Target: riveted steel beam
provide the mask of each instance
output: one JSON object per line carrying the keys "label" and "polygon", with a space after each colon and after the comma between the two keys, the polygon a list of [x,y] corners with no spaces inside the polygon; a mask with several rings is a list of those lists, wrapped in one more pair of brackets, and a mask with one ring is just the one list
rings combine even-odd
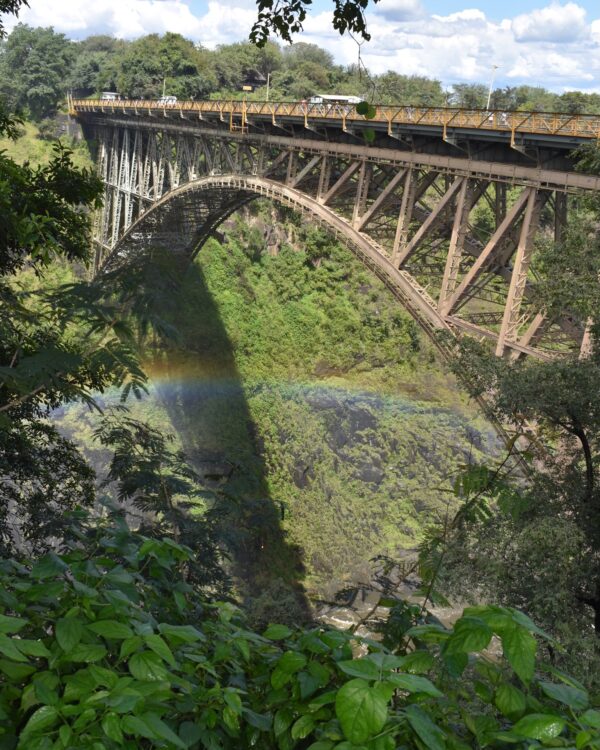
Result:
{"label": "riveted steel beam", "polygon": [[401,267],[419,247],[425,239],[440,223],[451,206],[452,202],[462,185],[467,182],[467,178],[458,177],[454,181],[447,189],[441,199],[432,210],[427,218],[404,248],[401,248],[397,258],[397,263]]}
{"label": "riveted steel beam", "polygon": [[520,316],[520,310],[524,295],[526,282],[534,247],[533,246],[535,234],[538,226],[543,199],[539,192],[531,190],[529,194],[524,214],[507,298],[502,322],[496,348],[496,354],[501,357],[504,353],[506,342],[516,340],[521,321]]}
{"label": "riveted steel beam", "polygon": [[323,204],[327,204],[345,187],[347,183],[359,168],[361,166],[361,162],[357,161],[350,164],[344,171],[334,184],[323,197]]}
{"label": "riveted steel beam", "polygon": [[481,253],[460,283],[457,289],[447,302],[446,306],[446,314],[450,313],[467,291],[477,280],[493,256],[498,252],[501,242],[510,230],[514,230],[514,225],[527,204],[531,192],[535,192],[535,188],[525,188],[515,203],[505,217]]}

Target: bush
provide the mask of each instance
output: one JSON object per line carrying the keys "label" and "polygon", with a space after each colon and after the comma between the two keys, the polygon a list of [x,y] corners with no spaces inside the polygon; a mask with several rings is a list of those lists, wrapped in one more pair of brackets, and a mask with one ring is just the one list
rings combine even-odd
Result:
{"label": "bush", "polygon": [[[550,746],[600,748],[600,712],[592,708],[584,688],[566,675],[546,667],[555,681],[544,681],[535,673],[536,639],[546,637],[527,617],[517,611],[496,606],[467,609],[451,631],[435,624],[412,627],[406,634],[407,645],[394,654],[375,641],[361,641],[369,652],[359,660],[351,655],[359,639],[351,634],[319,627],[295,629],[271,624],[261,635],[248,629],[241,613],[232,603],[201,600],[184,579],[192,552],[173,541],[143,538],[115,519],[92,527],[81,521],[72,528],[73,541],[62,554],[47,554],[29,567],[9,559],[0,565],[0,730],[0,747],[27,750],[178,748],[234,749],[387,750],[410,748],[529,747]],[[502,643],[504,658],[489,658],[485,652],[495,635]]]}

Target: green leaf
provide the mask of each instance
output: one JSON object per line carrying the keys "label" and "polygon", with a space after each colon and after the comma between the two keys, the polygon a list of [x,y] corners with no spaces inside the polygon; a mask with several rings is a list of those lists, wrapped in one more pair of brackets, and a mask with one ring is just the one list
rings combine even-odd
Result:
{"label": "green leaf", "polygon": [[577,750],[580,750],[585,747],[588,743],[594,736],[591,732],[587,731],[582,731],[577,733],[576,738],[576,746]]}
{"label": "green leaf", "polygon": [[64,654],[68,661],[91,663],[103,659],[107,652],[107,650],[104,646],[96,644],[84,644],[80,643],[69,652],[69,653]]}
{"label": "green leaf", "polygon": [[137,737],[144,737],[148,739],[160,739],[156,733],[141,717],[129,715],[123,717],[120,722],[122,731],[126,734],[133,735]]}
{"label": "green leaf", "polygon": [[292,635],[291,629],[286,626],[278,624],[272,624],[267,627],[262,636],[270,640],[282,640],[287,638]]}
{"label": "green leaf", "polygon": [[515,626],[504,631],[501,636],[503,651],[505,656],[517,675],[525,682],[529,682],[533,676],[535,663],[535,657],[537,649],[537,643],[534,637],[526,630],[519,626]]}
{"label": "green leaf", "polygon": [[122,743],[123,735],[119,718],[116,713],[108,713],[103,719],[101,725],[104,732],[110,739],[118,743]]}
{"label": "green leaf", "polygon": [[376,680],[380,678],[380,668],[371,660],[364,658],[337,662],[337,666],[345,673],[351,676],[363,678],[369,680]]}
{"label": "green leaf", "polygon": [[113,620],[101,620],[87,625],[87,628],[94,633],[108,639],[122,640],[132,637],[134,634],[131,628],[124,623]]}
{"label": "green leaf", "polygon": [[545,682],[541,682],[540,687],[547,696],[576,710],[583,710],[587,708],[589,704],[589,697],[587,692],[571,686]]}
{"label": "green leaf", "polygon": [[366,101],[362,101],[356,105],[356,110],[357,114],[364,116],[369,112],[369,108],[370,106],[368,102]]}
{"label": "green leaf", "polygon": [[330,750],[334,747],[334,743],[328,740],[324,741],[322,740],[311,744],[306,750]]}
{"label": "green leaf", "polygon": [[422,693],[434,697],[441,697],[444,695],[426,678],[421,676],[402,673],[392,673],[386,677],[386,680],[394,684],[395,687],[410,693]]}
{"label": "green leaf", "polygon": [[434,723],[425,711],[416,705],[408,705],[405,710],[408,721],[414,731],[422,741],[428,750],[445,750],[446,745],[444,732]]}
{"label": "green leaf", "polygon": [[242,713],[242,701],[239,694],[234,690],[230,688],[226,688],[223,695],[226,703],[235,713],[240,714]]}
{"label": "green leaf", "polygon": [[595,728],[600,729],[600,711],[589,709],[580,717],[580,720],[588,726]]}
{"label": "green leaf", "polygon": [[279,659],[277,663],[277,669],[286,674],[292,675],[302,669],[307,664],[307,659],[302,653],[291,651],[286,651]]}
{"label": "green leaf", "polygon": [[505,716],[512,718],[524,712],[526,708],[526,697],[518,688],[508,683],[504,683],[497,688],[495,696],[495,704],[501,713]]}
{"label": "green leaf", "polygon": [[168,679],[168,672],[159,656],[151,651],[145,651],[143,652],[134,654],[128,661],[128,668],[134,678],[141,680],[158,681]]}
{"label": "green leaf", "polygon": [[61,648],[66,652],[71,651],[80,641],[83,631],[83,623],[76,618],[61,618],[56,622],[55,629],[55,636]]}
{"label": "green leaf", "polygon": [[19,639],[15,639],[15,643],[20,651],[24,654],[35,657],[48,658],[51,656],[50,652],[43,643],[42,641],[38,640]]}
{"label": "green leaf", "polygon": [[120,650],[120,659],[125,659],[133,653],[143,646],[143,638],[140,636],[135,636],[123,640]]}
{"label": "green leaf", "polygon": [[296,740],[305,738],[311,733],[315,725],[312,715],[304,715],[297,720],[292,727],[291,732],[292,739]]}
{"label": "green leaf", "polygon": [[342,727],[344,734],[349,741],[355,744],[361,744],[382,729],[387,719],[387,702],[382,691],[377,689],[377,686],[370,687],[367,682],[360,678],[351,680],[340,688],[337,694],[335,703],[336,715]]}
{"label": "green leaf", "polygon": [[161,718],[155,712],[147,712],[140,717],[145,723],[154,732],[155,736],[168,742],[184,750],[187,750],[187,746]]}
{"label": "green leaf", "polygon": [[60,700],[58,694],[55,689],[54,691],[45,681],[37,680],[34,683],[35,695],[41,704],[56,706]]}
{"label": "green leaf", "polygon": [[169,639],[168,640],[176,642],[194,642],[200,640],[205,640],[206,636],[196,628],[190,625],[180,625],[160,624],[159,629],[160,633]]}
{"label": "green leaf", "polygon": [[248,724],[262,731],[266,732],[271,730],[272,722],[271,715],[258,713],[247,708],[243,708],[243,714]]}
{"label": "green leaf", "polygon": [[149,648],[170,665],[174,667],[176,663],[174,656],[167,644],[159,635],[153,634],[144,636],[144,641]]}
{"label": "green leaf", "polygon": [[16,663],[6,659],[0,659],[0,670],[12,680],[19,682],[26,678],[37,671],[36,668],[28,664]]}
{"label": "green leaf", "polygon": [[288,729],[293,721],[293,713],[289,708],[285,707],[280,709],[275,713],[273,727],[276,738],[277,737]]}
{"label": "green leaf", "polygon": [[3,634],[0,634],[0,652],[14,661],[19,662],[28,662],[27,658],[19,650],[16,645],[17,641]]}
{"label": "green leaf", "polygon": [[9,634],[18,633],[29,621],[26,619],[4,615],[0,615],[0,633]]}
{"label": "green leaf", "polygon": [[64,746],[68,747],[70,740],[72,736],[72,730],[70,726],[64,723],[59,729],[59,737]]}
{"label": "green leaf", "polygon": [[481,651],[488,646],[493,634],[491,628],[481,619],[474,617],[468,617],[462,616],[455,624],[453,632],[446,645],[447,653],[469,653]]}
{"label": "green leaf", "polygon": [[511,731],[526,738],[544,741],[552,739],[561,734],[566,722],[562,717],[544,714],[532,714],[525,716],[516,723]]}
{"label": "green leaf", "polygon": [[30,717],[26,724],[20,733],[20,738],[22,739],[36,733],[42,732],[55,724],[59,717],[57,709],[53,706],[45,705],[36,710]]}
{"label": "green leaf", "polygon": [[32,578],[43,579],[53,577],[64,572],[68,567],[61,558],[54,553],[48,553],[39,559],[33,567],[30,574]]}
{"label": "green leaf", "polygon": [[402,660],[402,671],[418,674],[422,674],[427,672],[434,666],[434,659],[431,653],[425,650],[417,650],[401,658]]}
{"label": "green leaf", "polygon": [[199,742],[203,734],[205,734],[201,728],[196,724],[189,721],[184,721],[179,728],[179,735],[188,748]]}

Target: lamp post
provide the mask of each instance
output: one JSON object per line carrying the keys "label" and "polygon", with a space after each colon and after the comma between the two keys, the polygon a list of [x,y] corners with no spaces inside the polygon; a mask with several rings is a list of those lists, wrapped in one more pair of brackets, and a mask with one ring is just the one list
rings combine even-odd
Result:
{"label": "lamp post", "polygon": [[269,72],[267,75],[266,95],[266,99],[267,103],[269,101],[270,85],[270,78],[271,74]]}
{"label": "lamp post", "polygon": [[496,71],[500,66],[493,64],[492,67],[492,72],[489,89],[486,107],[486,110],[489,110],[490,106],[493,89],[494,82],[496,73]]}

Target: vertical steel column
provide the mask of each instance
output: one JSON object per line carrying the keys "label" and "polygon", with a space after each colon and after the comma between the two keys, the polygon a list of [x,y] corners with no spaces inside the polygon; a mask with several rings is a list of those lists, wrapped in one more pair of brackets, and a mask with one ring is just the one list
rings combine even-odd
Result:
{"label": "vertical steel column", "polygon": [[331,176],[331,158],[325,155],[322,158],[318,189],[316,198],[319,203],[323,203],[325,194],[328,192]]}
{"label": "vertical steel column", "polygon": [[439,297],[438,308],[443,316],[446,312],[446,302],[455,290],[468,227],[468,222],[473,200],[473,185],[466,177],[461,185],[457,200],[456,211],[452,229],[451,238]]}
{"label": "vertical steel column", "polygon": [[291,185],[296,175],[297,169],[297,153],[294,151],[290,151],[289,154],[287,167],[285,185]]}
{"label": "vertical steel column", "polygon": [[394,265],[397,266],[401,248],[405,245],[408,237],[409,226],[411,221],[416,199],[417,183],[417,171],[411,166],[408,170],[405,177],[400,209],[392,251],[391,260]]}
{"label": "vertical steel column", "polygon": [[525,290],[529,268],[534,248],[534,239],[538,224],[542,205],[541,193],[531,188],[528,197],[521,228],[503,318],[496,348],[496,354],[501,357],[504,353],[506,341],[516,341],[520,322],[520,310]]}
{"label": "vertical steel column", "polygon": [[561,242],[567,223],[567,194],[556,191],[555,194],[554,207],[555,211],[554,220],[554,241],[557,243]]}
{"label": "vertical steel column", "polygon": [[372,174],[372,167],[370,163],[364,160],[361,165],[358,179],[357,188],[353,210],[352,225],[355,229],[359,226],[361,217],[365,212]]}
{"label": "vertical steel column", "polygon": [[494,198],[495,228],[497,229],[502,221],[506,214],[506,186],[504,183],[496,182],[494,189]]}

